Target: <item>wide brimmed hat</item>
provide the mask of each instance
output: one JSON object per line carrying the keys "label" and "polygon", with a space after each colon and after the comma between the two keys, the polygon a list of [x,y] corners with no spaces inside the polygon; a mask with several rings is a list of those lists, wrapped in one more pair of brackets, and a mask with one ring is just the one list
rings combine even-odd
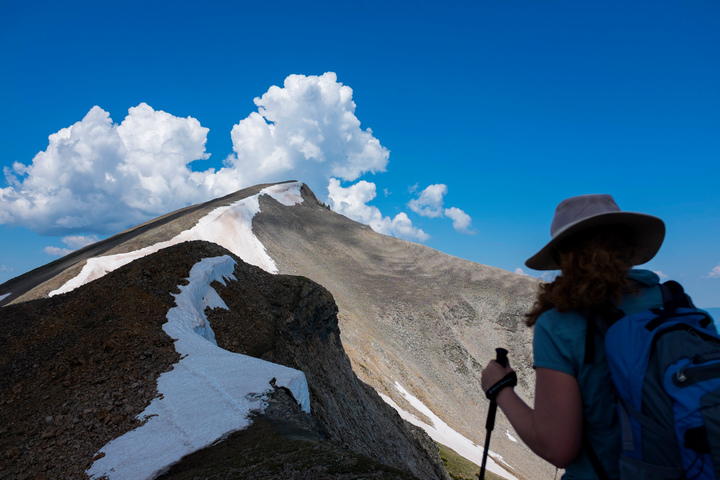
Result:
{"label": "wide brimmed hat", "polygon": [[647,262],[654,257],[662,245],[665,234],[665,224],[660,218],[650,215],[639,213],[621,211],[612,196],[604,194],[593,194],[572,197],[562,201],[557,208],[551,226],[551,241],[536,254],[526,261],[526,266],[536,270],[556,270],[560,268],[556,260],[555,249],[560,242],[574,234],[593,227],[612,226],[625,226],[630,233],[634,255],[632,259],[632,265],[639,265]]}

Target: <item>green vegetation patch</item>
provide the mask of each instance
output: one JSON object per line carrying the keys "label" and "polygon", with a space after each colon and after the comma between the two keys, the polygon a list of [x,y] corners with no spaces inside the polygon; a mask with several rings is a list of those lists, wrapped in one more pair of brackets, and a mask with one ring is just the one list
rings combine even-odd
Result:
{"label": "green vegetation patch", "polygon": [[[439,448],[441,459],[448,473],[453,480],[475,480],[479,478],[480,466],[466,459],[448,447],[441,444],[437,444]],[[504,478],[486,470],[485,480],[504,480]]]}

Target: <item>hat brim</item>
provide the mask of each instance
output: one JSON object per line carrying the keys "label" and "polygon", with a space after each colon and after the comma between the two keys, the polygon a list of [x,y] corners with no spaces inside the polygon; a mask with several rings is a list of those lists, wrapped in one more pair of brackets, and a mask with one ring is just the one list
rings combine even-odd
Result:
{"label": "hat brim", "polygon": [[613,226],[624,226],[630,229],[635,254],[632,260],[632,265],[641,265],[652,259],[658,252],[663,242],[665,235],[665,224],[660,218],[650,215],[640,213],[619,211],[600,214],[582,219],[568,225],[560,231],[556,233],[552,240],[537,253],[525,262],[526,267],[536,270],[557,270],[561,268],[556,261],[554,253],[556,246],[562,241],[574,234],[592,227]]}

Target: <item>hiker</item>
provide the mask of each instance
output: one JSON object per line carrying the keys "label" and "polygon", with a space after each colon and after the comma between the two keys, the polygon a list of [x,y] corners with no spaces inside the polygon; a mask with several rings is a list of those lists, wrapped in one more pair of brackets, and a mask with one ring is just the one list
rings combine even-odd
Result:
{"label": "hiker", "polygon": [[[503,388],[496,393],[495,400],[524,442],[537,454],[554,465],[566,470],[563,479],[598,479],[599,475],[592,461],[599,462],[608,478],[619,479],[620,431],[613,387],[601,336],[591,337],[595,360],[588,365],[585,360],[589,311],[611,313],[619,307],[626,315],[662,306],[663,302],[658,276],[654,272],[631,268],[650,261],[659,250],[665,235],[664,221],[651,215],[621,211],[610,195],[584,195],[567,199],[558,205],[551,224],[551,241],[525,263],[528,267],[537,270],[560,270],[561,274],[552,282],[541,286],[534,306],[526,316],[528,326],[535,326],[533,349],[536,378],[534,408],[529,407],[511,388]],[[512,373],[510,366],[504,367],[492,360],[482,372],[482,387],[485,392]]]}

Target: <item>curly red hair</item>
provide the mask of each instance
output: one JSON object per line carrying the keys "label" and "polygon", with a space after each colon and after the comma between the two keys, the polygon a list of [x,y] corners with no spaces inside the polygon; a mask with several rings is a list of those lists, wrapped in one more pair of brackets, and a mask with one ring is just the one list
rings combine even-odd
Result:
{"label": "curly red hair", "polygon": [[553,308],[561,312],[572,310],[586,311],[591,310],[612,312],[613,305],[620,305],[623,293],[637,293],[637,287],[628,277],[628,272],[633,264],[633,249],[626,231],[619,228],[605,229],[592,229],[573,235],[558,246],[556,253],[562,274],[552,282],[541,285],[533,308],[525,315],[528,327],[534,325],[540,315]]}

